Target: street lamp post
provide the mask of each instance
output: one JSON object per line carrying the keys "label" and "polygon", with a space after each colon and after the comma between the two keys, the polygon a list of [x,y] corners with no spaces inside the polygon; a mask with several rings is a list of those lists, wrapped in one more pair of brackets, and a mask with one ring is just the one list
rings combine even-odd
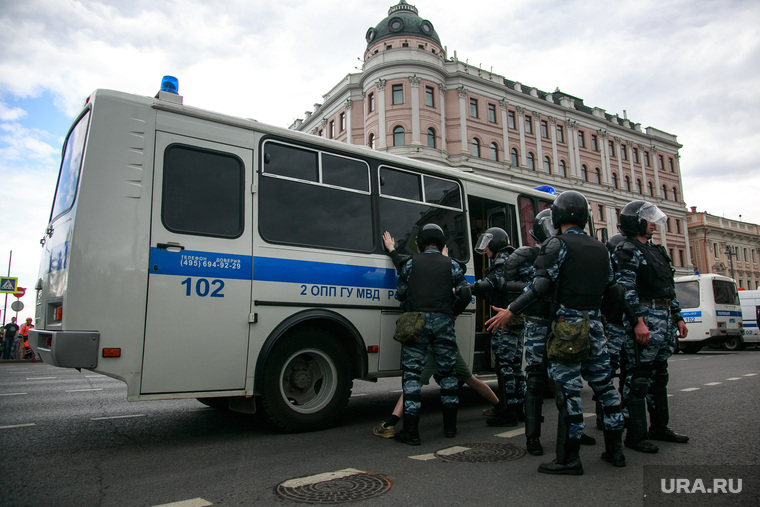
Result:
{"label": "street lamp post", "polygon": [[734,257],[738,257],[738,252],[737,254],[738,247],[729,245],[727,243],[725,253],[729,259],[730,270],[732,279],[735,279],[733,259]]}

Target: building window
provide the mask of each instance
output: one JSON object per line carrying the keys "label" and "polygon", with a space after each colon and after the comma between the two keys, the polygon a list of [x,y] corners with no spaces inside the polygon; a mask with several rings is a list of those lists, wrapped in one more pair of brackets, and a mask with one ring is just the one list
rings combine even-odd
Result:
{"label": "building window", "polygon": [[479,158],[480,156],[480,143],[478,139],[473,137],[472,142],[472,155],[475,157]]}
{"label": "building window", "polygon": [[625,176],[624,181],[625,185],[625,189],[627,192],[631,192],[631,182],[629,177],[627,176]]}
{"label": "building window", "polygon": [[563,177],[567,177],[567,175],[566,164],[564,160],[560,160],[559,167],[559,171],[561,176]]}
{"label": "building window", "polygon": [[551,160],[549,156],[545,156],[543,161],[543,165],[544,171],[547,174],[551,174]]}
{"label": "building window", "polygon": [[427,146],[431,148],[436,148],[436,134],[434,129],[430,127],[427,131]]}
{"label": "building window", "polygon": [[374,112],[375,108],[375,98],[374,93],[370,93],[368,97],[368,106],[369,112]]}
{"label": "building window", "polygon": [[588,181],[588,169],[586,165],[584,164],[583,163],[581,170],[581,174],[582,178],[584,181]]}
{"label": "building window", "polygon": [[595,176],[595,183],[600,184],[601,184],[601,172],[599,168],[595,168],[594,172]]}
{"label": "building window", "polygon": [[599,221],[604,222],[604,207],[602,204],[598,204],[600,205],[597,205],[597,217]]}
{"label": "building window", "polygon": [[578,139],[579,147],[581,148],[585,148],[585,141],[584,132],[579,130],[578,133]]}
{"label": "building window", "polygon": [[647,184],[648,188],[648,192],[650,196],[654,196],[653,184],[650,180]]}
{"label": "building window", "polygon": [[519,161],[518,152],[516,148],[512,148],[510,151],[511,162],[512,166],[518,167],[519,165]]}
{"label": "building window", "polygon": [[673,200],[677,202],[678,200],[677,188],[674,186],[673,188],[672,186]]}
{"label": "building window", "polygon": [[632,154],[633,162],[638,164],[639,162],[639,158],[638,149],[634,147],[632,149]]}
{"label": "building window", "polygon": [[636,187],[637,193],[642,194],[643,194],[642,187],[642,183],[641,179],[637,179],[636,182]]}
{"label": "building window", "polygon": [[679,266],[684,266],[684,254],[683,250],[678,249],[679,257]]}
{"label": "building window", "polygon": [[671,173],[675,172],[674,169],[674,159],[669,157],[668,161],[669,169]]}
{"label": "building window", "polygon": [[591,149],[594,151],[599,151],[598,144],[598,139],[596,135],[592,135],[591,138]]}
{"label": "building window", "polygon": [[335,137],[335,121],[333,120],[331,120],[329,124],[329,136],[331,139]]}
{"label": "building window", "polygon": [[530,170],[535,171],[536,169],[534,156],[532,152],[529,152],[527,155],[528,167]]}
{"label": "building window", "polygon": [[563,127],[559,125],[557,125],[557,142],[562,143],[564,143],[564,136]]}
{"label": "building window", "polygon": [[435,107],[434,104],[435,104],[434,99],[434,88],[432,87],[426,86],[425,91],[425,100],[426,106],[431,107]]}
{"label": "building window", "polygon": [[508,111],[508,127],[512,129],[515,129],[516,127],[515,112],[513,111]]}
{"label": "building window", "polygon": [[611,158],[615,158],[616,157],[615,148],[615,144],[613,140],[609,140],[608,143],[609,151],[609,155]]}
{"label": "building window", "polygon": [[672,232],[671,229],[671,221],[669,217],[667,218],[666,219],[666,231],[668,232]]}
{"label": "building window", "polygon": [[643,152],[644,156],[644,165],[648,167],[650,166],[650,163],[649,152],[644,151],[646,152]]}
{"label": "building window", "polygon": [[342,132],[346,130],[346,115],[345,113],[341,113],[339,118],[340,120],[340,131]]}
{"label": "building window", "polygon": [[663,155],[659,155],[658,158],[658,166],[660,170],[664,170],[664,159]]}
{"label": "building window", "polygon": [[489,102],[488,107],[488,118],[489,122],[494,123],[496,123],[496,105]]}
{"label": "building window", "polygon": [[544,138],[548,139],[548,122],[545,120],[541,120],[540,123],[541,133],[541,137]]}
{"label": "building window", "polygon": [[470,101],[470,116],[473,118],[478,118],[478,103],[477,99],[471,98]]}
{"label": "building window", "polygon": [[526,133],[531,134],[533,133],[532,123],[532,119],[530,115],[525,115],[524,121],[525,125],[525,129]]}
{"label": "building window", "polygon": [[618,174],[613,172],[611,176],[612,180],[613,188],[618,189]]}
{"label": "building window", "polygon": [[392,104],[395,105],[399,104],[403,104],[403,84],[393,84],[392,87]]}
{"label": "building window", "polygon": [[372,133],[370,133],[368,139],[368,146],[372,149],[376,148],[375,147],[375,135]]}
{"label": "building window", "polygon": [[675,219],[676,228],[676,232],[680,234],[681,232],[681,230],[680,219]]}
{"label": "building window", "polygon": [[496,143],[492,142],[490,146],[491,150],[491,160],[494,161],[498,161],[498,147]]}
{"label": "building window", "polygon": [[627,147],[626,145],[621,145],[621,156],[622,160],[626,161],[628,160]]}
{"label": "building window", "polygon": [[405,132],[403,127],[398,126],[393,129],[393,146],[405,146]]}
{"label": "building window", "polygon": [[664,185],[662,187],[662,198],[666,200],[667,200],[667,187],[668,186]]}
{"label": "building window", "polygon": [[713,243],[713,246],[714,258],[717,259],[719,258],[718,243]]}

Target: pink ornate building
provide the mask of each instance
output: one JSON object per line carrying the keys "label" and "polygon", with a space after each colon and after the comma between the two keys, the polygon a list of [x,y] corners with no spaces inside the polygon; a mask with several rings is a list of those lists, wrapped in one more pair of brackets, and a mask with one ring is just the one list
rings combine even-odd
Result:
{"label": "pink ornate building", "polygon": [[584,100],[558,90],[548,93],[460,61],[455,53],[449,56],[431,22],[420,17],[416,8],[403,0],[389,9],[388,16],[366,32],[366,48],[361,72],[346,75],[304,119],[296,120],[290,128],[329,138],[426,160],[530,186],[551,185],[559,191],[574,189],[585,194],[592,206],[596,228],[607,228],[610,235],[616,233],[619,213],[626,203],[639,199],[655,202],[670,218],[657,241],[668,247],[680,275],[693,273],[686,236],[686,218],[678,151],[682,147],[675,136],[652,127],[644,128],[628,119],[585,104]]}

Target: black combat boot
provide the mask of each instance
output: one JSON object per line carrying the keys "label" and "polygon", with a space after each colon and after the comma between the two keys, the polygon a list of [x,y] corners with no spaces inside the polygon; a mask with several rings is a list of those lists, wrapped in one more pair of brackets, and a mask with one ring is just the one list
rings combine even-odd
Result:
{"label": "black combat boot", "polygon": [[625,457],[622,450],[622,430],[604,430],[605,450],[600,457],[606,461],[617,467],[622,467],[626,466]]}
{"label": "black combat boot", "polygon": [[628,406],[629,413],[628,424],[628,428],[624,442],[625,446],[637,451],[647,453],[654,453],[658,452],[658,447],[648,439],[646,421],[646,415],[645,398],[636,394],[632,391],[629,397]]}
{"label": "black combat boot", "polygon": [[452,438],[456,436],[457,432],[457,416],[458,406],[443,406],[442,411],[443,416],[444,434],[445,438]]}
{"label": "black combat boot", "polygon": [[583,470],[579,456],[580,444],[580,439],[569,439],[569,423],[567,420],[567,410],[561,407],[558,417],[556,452],[557,458],[551,462],[539,465],[538,471],[542,473],[561,475],[583,475]]}
{"label": "black combat boot", "polygon": [[677,443],[686,443],[690,440],[688,436],[676,433],[668,427],[669,419],[669,410],[667,396],[667,387],[657,387],[652,392],[653,407],[649,411],[651,425],[649,429],[649,439]]}
{"label": "black combat boot", "polygon": [[411,415],[405,414],[403,418],[403,430],[395,434],[394,439],[399,442],[414,446],[419,446],[421,442],[418,428],[420,417],[419,415]]}

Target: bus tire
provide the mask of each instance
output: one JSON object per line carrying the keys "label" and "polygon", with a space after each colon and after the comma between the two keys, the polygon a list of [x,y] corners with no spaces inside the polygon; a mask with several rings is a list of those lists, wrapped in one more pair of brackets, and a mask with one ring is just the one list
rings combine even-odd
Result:
{"label": "bus tire", "polygon": [[699,352],[702,348],[703,345],[700,343],[688,343],[686,344],[682,344],[681,347],[686,354],[695,354]]}
{"label": "bus tire", "polygon": [[265,364],[262,380],[261,410],[268,422],[280,430],[287,432],[297,432],[321,429],[335,424],[341,412],[347,404],[351,393],[352,383],[349,366],[349,357],[341,344],[328,333],[321,331],[312,331],[288,336],[276,345]]}
{"label": "bus tire", "polygon": [[741,337],[734,336],[728,339],[727,341],[723,342],[723,349],[731,351],[738,351],[744,349],[745,345]]}

